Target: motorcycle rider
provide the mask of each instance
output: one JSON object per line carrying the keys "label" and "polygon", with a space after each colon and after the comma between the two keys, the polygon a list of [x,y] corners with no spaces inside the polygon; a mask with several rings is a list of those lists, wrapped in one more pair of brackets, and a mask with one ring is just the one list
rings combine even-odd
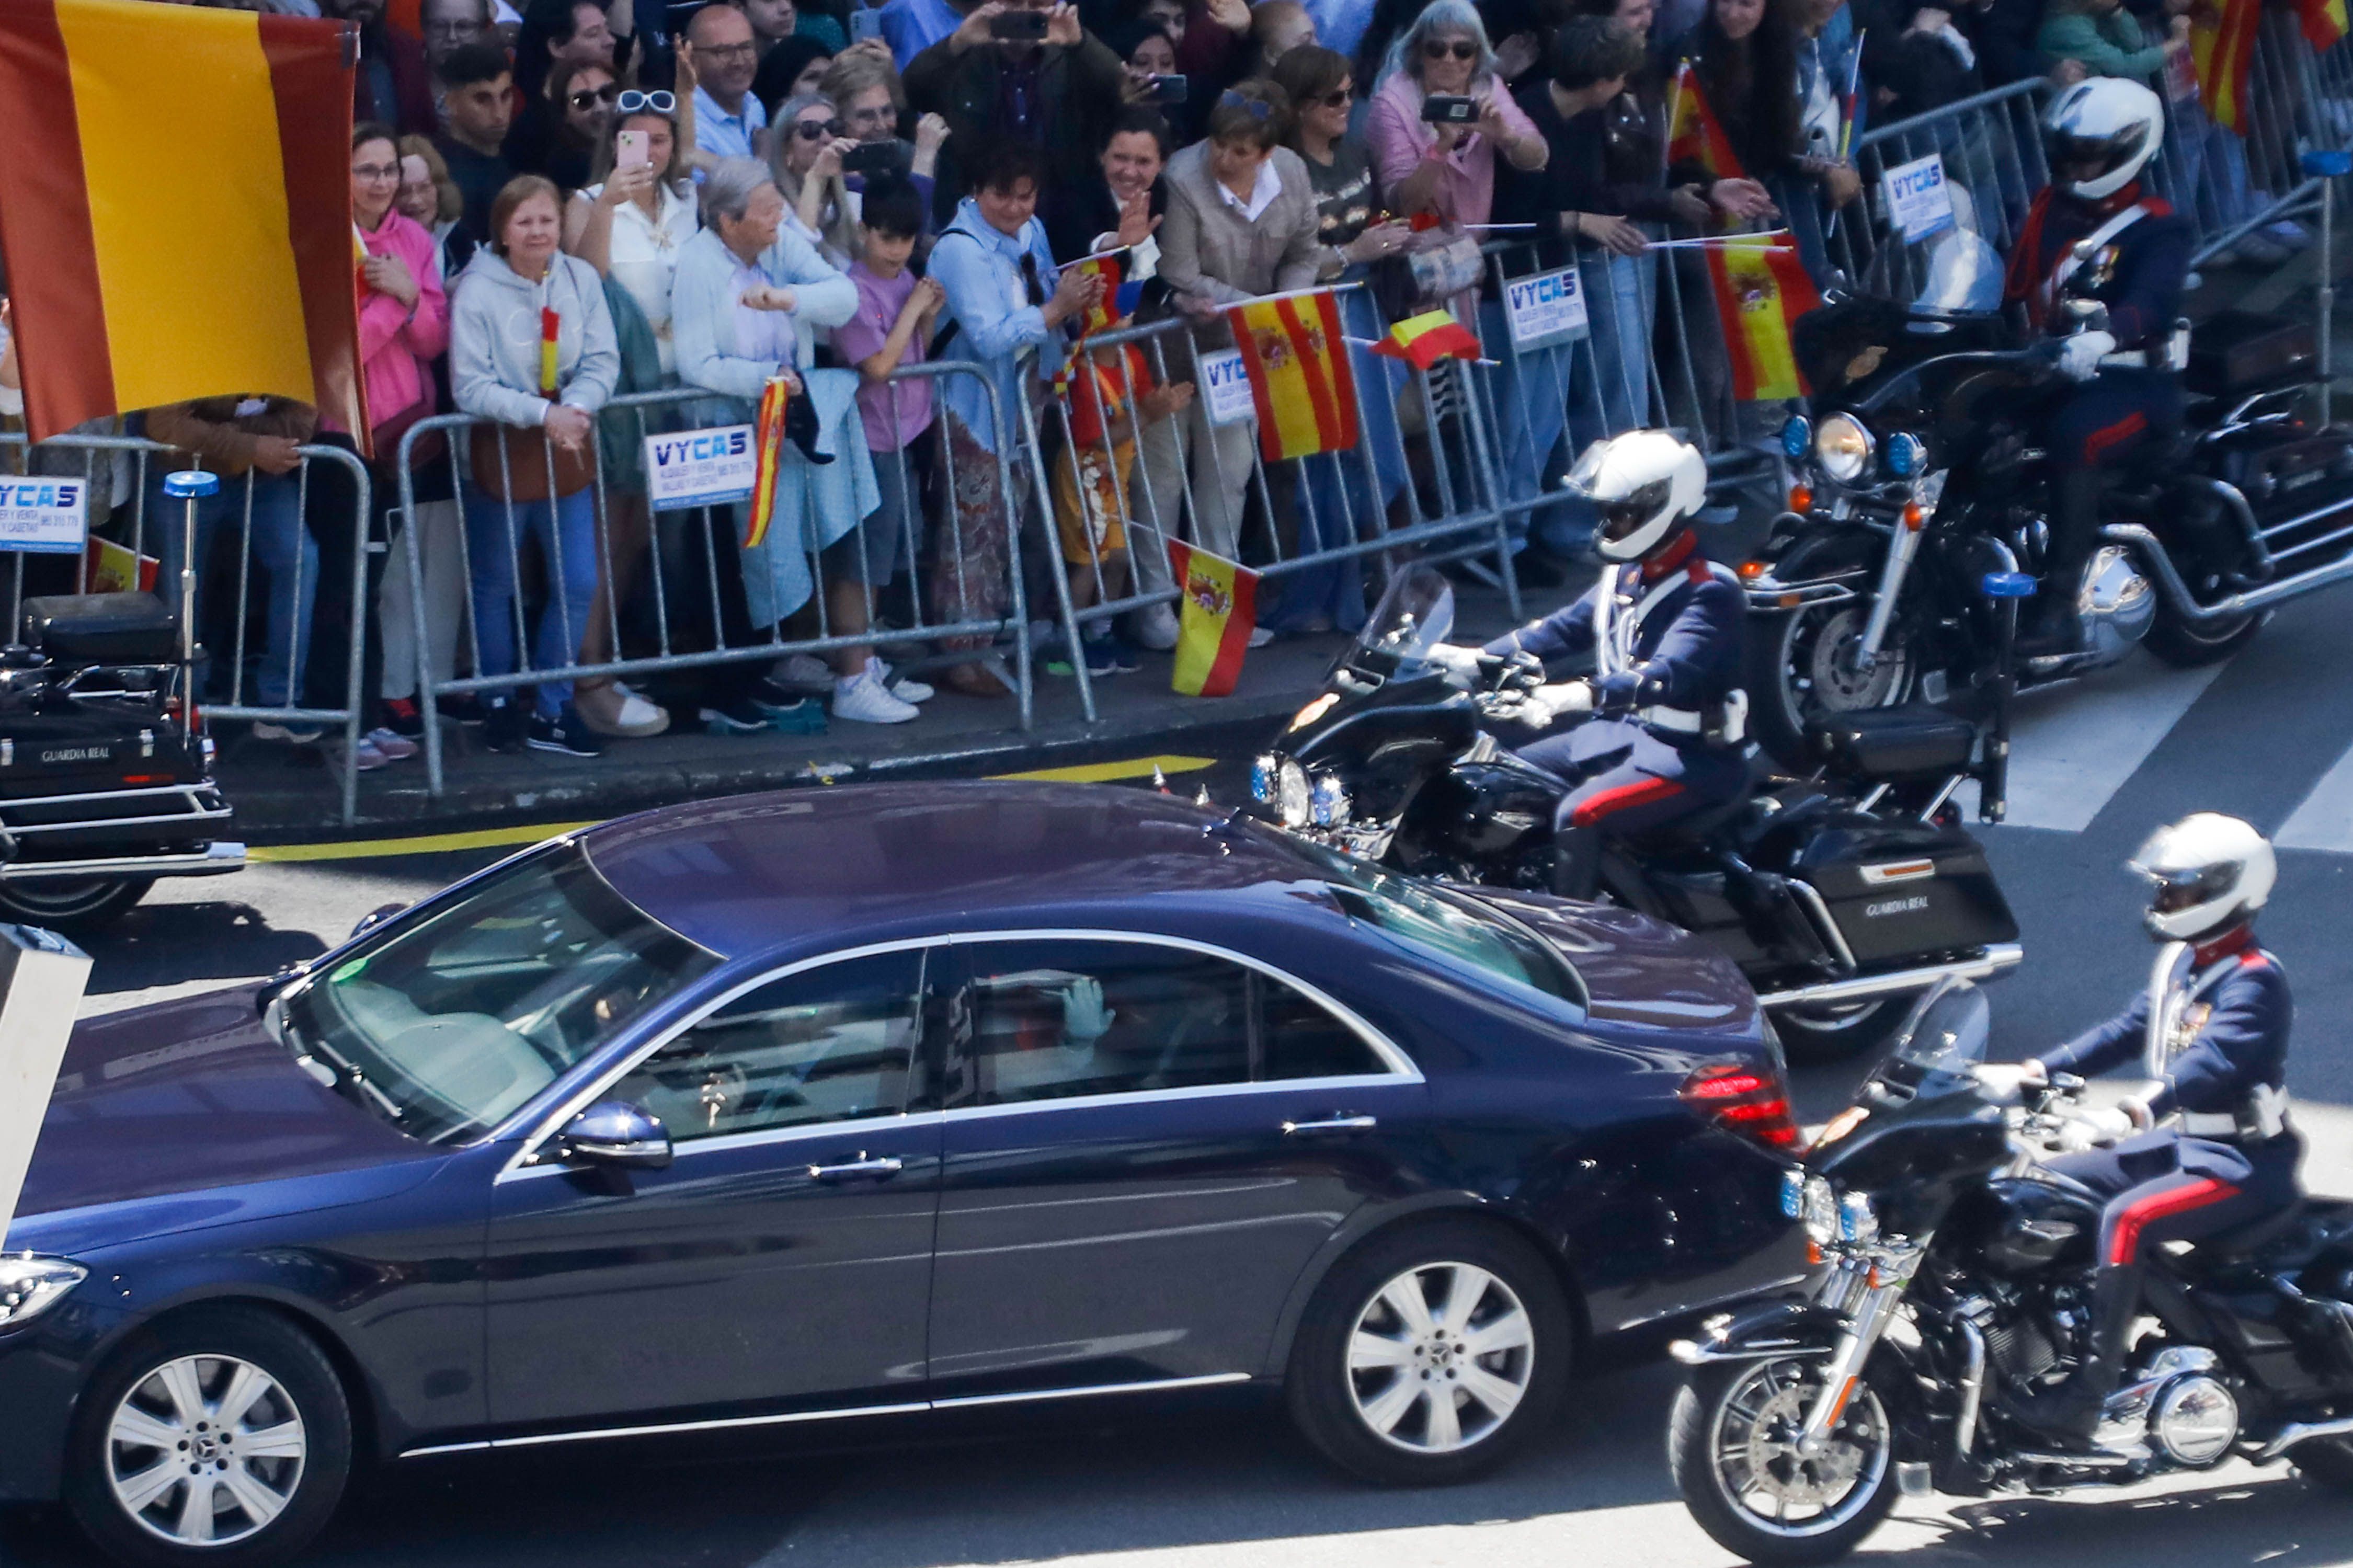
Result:
{"label": "motorcycle rider", "polygon": [[2301,1142],[2287,1121],[2284,1074],[2293,1008],[2279,961],[2256,944],[2253,925],[2276,879],[2274,849],[2250,824],[2215,813],[2197,813],[2155,833],[2130,864],[2153,888],[2144,925],[2162,947],[2148,985],[2124,1011],[2054,1051],[2016,1066],[1981,1066],[1978,1079],[2006,1095],[2021,1084],[2046,1085],[2053,1072],[2092,1074],[2137,1059],[2153,1085],[2116,1110],[2093,1110],[2072,1122],[2063,1142],[2069,1148],[2116,1138],[2122,1142],[2052,1160],[2048,1164],[2105,1196],[2094,1277],[2090,1352],[2064,1383],[2036,1391],[2020,1416],[2051,1436],[2088,1440],[2125,1372],[2126,1340],[2139,1312],[2142,1257],[2160,1242],[2205,1238],[2242,1227],[2295,1204]]}
{"label": "motorcycle rider", "polygon": [[1591,651],[1597,658],[1595,676],[1536,688],[1503,717],[1541,730],[1571,717],[1573,725],[1516,748],[1522,757],[1560,778],[1579,781],[1555,805],[1556,892],[1588,900],[1597,891],[1603,835],[1655,829],[1733,797],[1746,786],[1746,694],[1736,689],[1746,605],[1736,575],[1701,552],[1691,520],[1705,500],[1705,461],[1695,448],[1665,431],[1643,430],[1596,442],[1580,458],[1567,483],[1599,512],[1596,551],[1609,564],[1594,587],[1569,606],[1495,639],[1480,650],[1442,646],[1431,655],[1460,685],[1471,685],[1482,657],[1546,658]]}
{"label": "motorcycle rider", "polygon": [[2022,305],[2037,331],[2067,331],[2087,315],[2095,325],[2062,340],[2060,369],[2079,385],[2052,410],[2042,434],[2057,478],[2050,541],[2032,626],[2021,639],[2025,655],[2074,652],[2081,645],[2077,589],[2097,542],[2099,470],[2127,463],[2179,428],[2184,403],[2172,344],[2195,240],[2190,223],[2145,189],[2139,176],[2159,149],[2165,122],[2162,102],[2152,89],[2126,79],[2099,76],[2069,87],[2054,100],[2045,118],[2052,182],[2035,197],[2010,262],[2004,299]]}

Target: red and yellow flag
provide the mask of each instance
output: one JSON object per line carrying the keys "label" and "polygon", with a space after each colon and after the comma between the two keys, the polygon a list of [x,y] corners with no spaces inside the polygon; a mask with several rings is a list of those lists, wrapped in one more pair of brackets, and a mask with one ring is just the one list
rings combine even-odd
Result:
{"label": "red and yellow flag", "polygon": [[2305,37],[2316,50],[2326,50],[2343,38],[2353,26],[2349,24],[2347,0],[2298,0],[2300,25]]}
{"label": "red and yellow flag", "polygon": [[1820,299],[1790,238],[1781,236],[1733,237],[1706,247],[1711,282],[1730,361],[1735,395],[1741,400],[1773,400],[1801,396],[1808,391],[1794,357],[1789,331],[1797,318],[1820,306]]}
{"label": "red and yellow flag", "polygon": [[776,488],[785,435],[786,418],[794,384],[790,376],[777,374],[767,379],[758,406],[754,426],[755,467],[746,530],[742,548],[754,549],[764,543],[773,517]]}
{"label": "red and yellow flag", "polygon": [[1172,688],[1180,694],[1219,697],[1233,692],[1255,624],[1255,596],[1259,574],[1173,539],[1166,542],[1174,578],[1179,588],[1179,637],[1175,651]]}
{"label": "red and yellow flag", "polygon": [[[2201,100],[2210,118],[2242,136],[2249,129],[2248,81],[2260,26],[2263,0],[2200,0],[2193,14],[2190,49]],[[2334,9],[2341,17],[2344,0],[2327,0],[2323,9]],[[2307,31],[2312,27],[2313,2],[2303,4]]]}
{"label": "red and yellow flag", "polygon": [[277,395],[309,403],[366,439],[358,355],[347,142],[352,123],[356,33],[345,23],[130,0],[0,0],[0,233],[22,345],[27,423],[36,440],[93,418],[204,396]]}
{"label": "red and yellow flag", "polygon": [[1329,289],[1261,300],[1229,309],[1227,318],[1250,384],[1258,418],[1262,457],[1269,463],[1355,447],[1359,436],[1356,398],[1336,300]]}
{"label": "red and yellow flag", "polygon": [[1670,164],[1698,163],[1715,179],[1746,177],[1746,172],[1728,138],[1705,99],[1691,63],[1686,60],[1679,68],[1672,91],[1667,155]]}
{"label": "red and yellow flag", "polygon": [[1393,325],[1388,336],[1372,345],[1373,353],[1406,361],[1419,370],[1429,371],[1440,359],[1450,357],[1475,361],[1481,357],[1481,344],[1476,335],[1444,308],[1406,319]]}

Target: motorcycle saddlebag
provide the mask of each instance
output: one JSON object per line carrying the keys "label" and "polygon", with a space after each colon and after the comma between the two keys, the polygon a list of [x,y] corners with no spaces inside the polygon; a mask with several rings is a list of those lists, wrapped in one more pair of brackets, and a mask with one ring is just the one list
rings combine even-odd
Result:
{"label": "motorcycle saddlebag", "polygon": [[2282,316],[2236,310],[2223,311],[2198,326],[2192,339],[2185,379],[2189,391],[2216,397],[2238,395],[2310,375],[2316,362],[2316,334],[2311,324]]}
{"label": "motorcycle saddlebag", "polygon": [[1965,829],[1854,815],[1850,823],[1822,830],[1805,845],[1791,872],[1816,889],[1860,966],[1978,948],[2017,939],[2018,928],[1980,846]]}
{"label": "motorcycle saddlebag", "polygon": [[22,638],[61,663],[122,664],[160,664],[178,658],[177,620],[157,595],[131,592],[38,597],[24,602]]}
{"label": "motorcycle saddlebag", "polygon": [[1814,725],[1809,736],[1814,754],[1836,776],[1877,782],[1921,778],[1943,778],[1969,769],[1978,732],[1968,721],[1932,707],[1914,705],[1843,713]]}

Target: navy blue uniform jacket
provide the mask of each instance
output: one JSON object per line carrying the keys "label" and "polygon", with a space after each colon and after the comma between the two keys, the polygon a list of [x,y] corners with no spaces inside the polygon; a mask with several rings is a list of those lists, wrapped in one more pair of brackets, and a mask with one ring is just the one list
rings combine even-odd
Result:
{"label": "navy blue uniform jacket", "polygon": [[[2286,980],[2275,960],[2252,947],[2235,956],[2235,967],[2200,998],[2212,1010],[2189,1047],[2172,1059],[2159,1093],[2149,1102],[2152,1112],[2160,1118],[2176,1110],[2200,1113],[2232,1113],[2259,1086],[2283,1087],[2293,1009]],[[2150,1005],[2146,988],[2125,1011],[2041,1058],[2050,1070],[2092,1075],[2143,1058]]]}

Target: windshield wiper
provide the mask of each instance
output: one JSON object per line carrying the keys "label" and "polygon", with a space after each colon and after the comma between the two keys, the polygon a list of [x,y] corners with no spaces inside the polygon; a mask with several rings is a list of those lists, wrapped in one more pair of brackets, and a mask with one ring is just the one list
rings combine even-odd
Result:
{"label": "windshield wiper", "polygon": [[269,1016],[280,1044],[288,1049],[305,1074],[359,1108],[397,1124],[405,1119],[406,1110],[372,1084],[355,1066],[322,1046],[305,1042],[281,1005],[272,1006]]}

